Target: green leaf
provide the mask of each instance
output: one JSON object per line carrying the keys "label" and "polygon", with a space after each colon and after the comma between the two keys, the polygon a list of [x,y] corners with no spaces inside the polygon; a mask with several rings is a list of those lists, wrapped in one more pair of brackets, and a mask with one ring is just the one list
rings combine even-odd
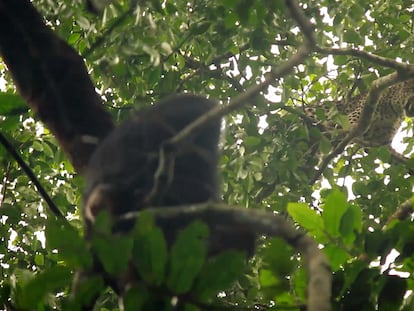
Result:
{"label": "green leaf", "polygon": [[142,307],[149,301],[151,297],[149,291],[148,293],[148,288],[139,284],[135,284],[132,286],[128,287],[127,291],[123,295],[123,301],[124,309],[125,311],[132,310],[138,311],[139,310],[146,310]]}
{"label": "green leaf", "polygon": [[44,265],[44,255],[42,254],[35,254],[34,261],[37,266],[41,266]]}
{"label": "green leaf", "polygon": [[68,307],[64,310],[80,310],[82,306],[86,306],[90,305],[96,301],[96,298],[105,287],[104,281],[101,276],[97,275],[92,275],[86,274],[88,275],[83,276],[77,281],[76,288],[76,294],[70,301]]}
{"label": "green leaf", "polygon": [[320,149],[323,154],[328,154],[332,148],[331,140],[327,139],[323,134],[320,139]]}
{"label": "green leaf", "polygon": [[279,284],[279,281],[272,272],[272,271],[265,269],[261,269],[260,272],[259,278],[260,284],[261,286],[268,287],[274,286]]}
{"label": "green leaf", "polygon": [[133,232],[134,236],[140,237],[138,236],[144,235],[151,231],[155,228],[154,219],[153,215],[148,211],[144,211],[140,213],[140,215],[136,221]]}
{"label": "green leaf", "polygon": [[108,272],[110,275],[117,276],[124,272],[128,269],[131,257],[133,245],[133,240],[131,237],[120,235],[94,235],[92,238],[92,248],[99,259],[102,263],[106,272]]}
{"label": "green leaf", "polygon": [[249,147],[251,147],[259,145],[261,141],[260,137],[254,136],[248,136],[243,139],[245,145]]}
{"label": "green leaf", "polygon": [[168,255],[167,245],[162,230],[159,228],[155,227],[149,231],[143,231],[139,234],[134,235],[134,244],[132,253],[133,257],[133,263],[143,280],[150,284],[159,285],[163,283],[167,263]]}
{"label": "green leaf", "polygon": [[239,19],[238,15],[237,14],[233,12],[230,12],[226,15],[225,20],[225,26],[228,30],[229,29],[235,28]]}
{"label": "green leaf", "polygon": [[191,31],[192,34],[195,35],[200,35],[206,32],[209,28],[211,24],[210,22],[201,22],[192,26]]}
{"label": "green leaf", "polygon": [[208,227],[203,223],[196,221],[180,232],[171,249],[170,264],[170,269],[167,281],[168,287],[174,292],[178,294],[184,293],[190,290],[196,277],[200,271],[204,263],[206,255],[206,248],[205,241],[208,236]]}
{"label": "green leaf", "polygon": [[339,56],[334,56],[334,61],[335,65],[340,66],[346,64],[348,61],[349,63],[349,58],[347,56],[337,55]]}
{"label": "green leaf", "polygon": [[67,265],[73,267],[91,267],[92,263],[92,256],[91,256],[85,241],[80,235],[78,231],[73,227],[64,222],[52,218],[48,218],[45,231],[47,249],[57,249],[60,257],[64,260]]}
{"label": "green leaf", "polygon": [[314,235],[320,238],[324,237],[323,231],[324,227],[323,221],[321,216],[313,210],[309,208],[308,204],[302,203],[288,203],[287,210],[290,216],[300,225],[309,231],[309,233]]}
{"label": "green leaf", "polygon": [[206,301],[215,297],[216,297],[217,293],[228,288],[231,285],[239,278],[244,270],[245,264],[245,257],[242,253],[234,251],[226,251],[213,258],[209,259],[202,269],[198,277],[194,287],[194,291],[196,296],[203,301]]}
{"label": "green leaf", "polygon": [[346,211],[342,217],[340,227],[340,233],[343,240],[348,245],[352,244],[356,237],[355,232],[361,232],[362,228],[362,212],[359,206],[351,205]]}
{"label": "green leaf", "polygon": [[43,151],[43,147],[41,142],[37,141],[34,141],[32,145],[33,149],[39,152],[42,152]]}
{"label": "green leaf", "polygon": [[275,293],[279,298],[281,296],[278,296],[285,293],[290,290],[289,289],[289,283],[288,279],[275,276],[270,270],[265,269],[261,268],[259,272],[259,281],[260,285],[263,289],[265,294],[270,298],[270,297],[274,297]]}
{"label": "green leaf", "polygon": [[359,32],[356,31],[352,29],[345,29],[343,35],[343,40],[350,43],[358,44],[362,44],[362,38]]}
{"label": "green leaf", "polygon": [[386,277],[386,281],[382,289],[379,294],[378,301],[378,311],[398,310],[398,307],[402,305],[404,296],[407,291],[407,279],[394,275],[390,275]]}
{"label": "green leaf", "polygon": [[25,113],[28,109],[28,108],[24,100],[20,96],[16,94],[6,93],[0,93],[0,115],[6,116],[10,116]]}
{"label": "green leaf", "polygon": [[329,261],[331,265],[331,267],[333,271],[337,271],[350,257],[350,255],[344,250],[334,245],[327,245],[323,250]]}
{"label": "green leaf", "polygon": [[5,305],[9,299],[11,292],[11,287],[9,282],[4,281],[1,287],[0,288],[0,303],[3,305]]}
{"label": "green leaf", "polygon": [[54,158],[54,154],[52,149],[49,145],[49,144],[45,142],[44,141],[42,145],[43,149],[43,153],[48,157],[53,159]]}
{"label": "green leaf", "polygon": [[47,294],[52,293],[57,290],[62,288],[69,283],[72,277],[70,269],[66,267],[60,266],[55,266],[44,271],[37,275],[24,286],[16,299],[18,306],[22,309],[28,309],[32,310],[34,306],[38,304]]}
{"label": "green leaf", "polygon": [[272,272],[272,273],[280,278],[284,278],[287,276],[291,275],[296,263],[292,260],[293,252],[292,248],[286,242],[280,238],[272,238],[263,250],[263,260],[266,265]]}
{"label": "green leaf", "polygon": [[95,221],[93,225],[93,230],[91,230],[95,233],[98,233],[104,235],[110,235],[112,234],[111,230],[112,226],[112,217],[108,211],[106,210],[102,210],[95,216]]}
{"label": "green leaf", "polygon": [[325,200],[323,208],[322,218],[324,223],[324,226],[328,233],[334,237],[340,236],[340,226],[342,217],[348,208],[348,205],[345,194],[344,194],[335,187],[328,195]]}

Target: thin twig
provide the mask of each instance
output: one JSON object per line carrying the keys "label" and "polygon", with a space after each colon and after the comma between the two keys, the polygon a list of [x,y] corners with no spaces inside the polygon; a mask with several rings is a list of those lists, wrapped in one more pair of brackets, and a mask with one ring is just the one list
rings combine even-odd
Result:
{"label": "thin twig", "polygon": [[51,199],[49,195],[43,187],[31,169],[24,161],[12,145],[0,131],[0,142],[14,159],[33,183],[37,189],[41,196],[47,204],[54,215],[60,218],[65,219],[65,218],[61,212]]}
{"label": "thin twig", "polygon": [[5,175],[3,179],[2,190],[0,201],[0,208],[1,208],[5,200],[6,196],[7,183],[8,183],[11,166],[9,161],[7,164],[6,171]]}

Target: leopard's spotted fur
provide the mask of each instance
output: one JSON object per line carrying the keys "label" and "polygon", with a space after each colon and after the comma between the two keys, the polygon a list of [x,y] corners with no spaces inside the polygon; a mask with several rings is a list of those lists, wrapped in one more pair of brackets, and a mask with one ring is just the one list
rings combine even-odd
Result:
{"label": "leopard's spotted fur", "polygon": [[[362,136],[355,139],[355,142],[364,147],[375,147],[390,144],[393,138],[403,121],[405,116],[414,117],[414,80],[410,80],[393,85],[381,93],[378,104],[369,128]],[[339,101],[334,104],[339,113],[344,114],[348,117],[349,122],[352,127],[357,125],[363,108],[367,98],[367,93],[362,93],[346,101]],[[306,115],[313,119],[317,119],[315,113],[316,109],[320,108],[324,109],[326,113],[333,108],[328,105],[322,105],[317,107],[306,107],[305,110]],[[332,120],[322,124],[328,129],[334,126]]]}

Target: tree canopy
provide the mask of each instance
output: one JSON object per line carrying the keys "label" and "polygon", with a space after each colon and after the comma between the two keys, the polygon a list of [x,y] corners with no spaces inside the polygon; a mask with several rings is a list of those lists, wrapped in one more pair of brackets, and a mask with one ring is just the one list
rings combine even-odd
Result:
{"label": "tree canopy", "polygon": [[[56,1],[34,0],[33,4],[41,18],[22,0],[0,0],[0,53],[4,61],[0,63],[0,210],[2,225],[0,229],[0,305],[6,310],[72,310],[69,294],[74,271],[91,264],[92,258],[82,234],[82,205],[83,173],[92,150],[78,137],[88,135],[103,139],[114,126],[126,119],[135,111],[152,104],[170,94],[188,92],[220,100],[222,108],[215,117],[225,116],[221,153],[222,202],[241,208],[239,215],[261,216],[276,214],[298,229],[280,237],[264,225],[257,232],[277,236],[260,238],[255,256],[250,259],[232,251],[207,259],[197,237],[208,234],[202,221],[193,223],[183,231],[174,245],[168,249],[159,228],[154,228],[152,216],[145,214],[139,218],[133,237],[141,247],[132,247],[131,236],[108,236],[96,242],[107,271],[115,273],[126,266],[132,254],[143,282],[124,296],[124,309],[129,310],[160,310],[157,304],[160,297],[171,300],[168,310],[174,310],[174,298],[183,299],[182,310],[303,310],[313,304],[317,291],[330,294],[310,281],[313,275],[320,276],[308,263],[325,263],[308,246],[317,244],[329,263],[333,279],[330,305],[332,310],[413,310],[413,255],[414,227],[412,223],[413,162],[410,158],[414,145],[411,119],[407,118],[393,144],[404,161],[397,161],[388,146],[364,148],[352,142],[368,128],[381,91],[393,84],[414,78],[414,67],[410,65],[414,47],[413,3],[404,0],[376,1],[298,1],[250,0],[216,1],[113,1],[96,12],[88,11],[84,1]],[[304,115],[304,107],[346,100],[364,92],[368,94],[362,118],[357,127],[349,128],[341,115],[335,115],[335,121],[343,126],[328,133],[319,125],[332,116],[317,110],[318,123]],[[107,289],[97,302],[98,310],[116,310],[120,308],[113,292]],[[86,297],[103,288],[102,279],[91,277],[80,296]],[[313,242],[301,248],[298,241],[304,229]],[[55,217],[50,208],[57,208],[64,217]],[[162,283],[168,292],[156,291]],[[103,216],[98,225],[105,226],[107,220]]]}

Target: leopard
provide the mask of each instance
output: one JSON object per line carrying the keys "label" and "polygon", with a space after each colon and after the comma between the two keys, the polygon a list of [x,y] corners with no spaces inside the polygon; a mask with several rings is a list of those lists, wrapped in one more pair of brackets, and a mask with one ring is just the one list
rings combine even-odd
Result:
{"label": "leopard", "polygon": [[[390,146],[393,139],[405,118],[405,117],[414,118],[414,79],[405,81],[395,84],[387,88],[381,93],[369,127],[365,133],[358,137],[354,138],[353,142],[364,148],[378,147],[386,145]],[[364,92],[347,99],[339,100],[318,105],[304,107],[305,116],[315,123],[319,123],[324,130],[331,131],[334,129],[344,129],[341,125],[335,122],[329,117],[336,114],[345,115],[349,125],[349,131],[357,126],[359,121],[368,96],[368,92]],[[317,116],[318,109],[322,109],[328,121],[319,122]]]}

